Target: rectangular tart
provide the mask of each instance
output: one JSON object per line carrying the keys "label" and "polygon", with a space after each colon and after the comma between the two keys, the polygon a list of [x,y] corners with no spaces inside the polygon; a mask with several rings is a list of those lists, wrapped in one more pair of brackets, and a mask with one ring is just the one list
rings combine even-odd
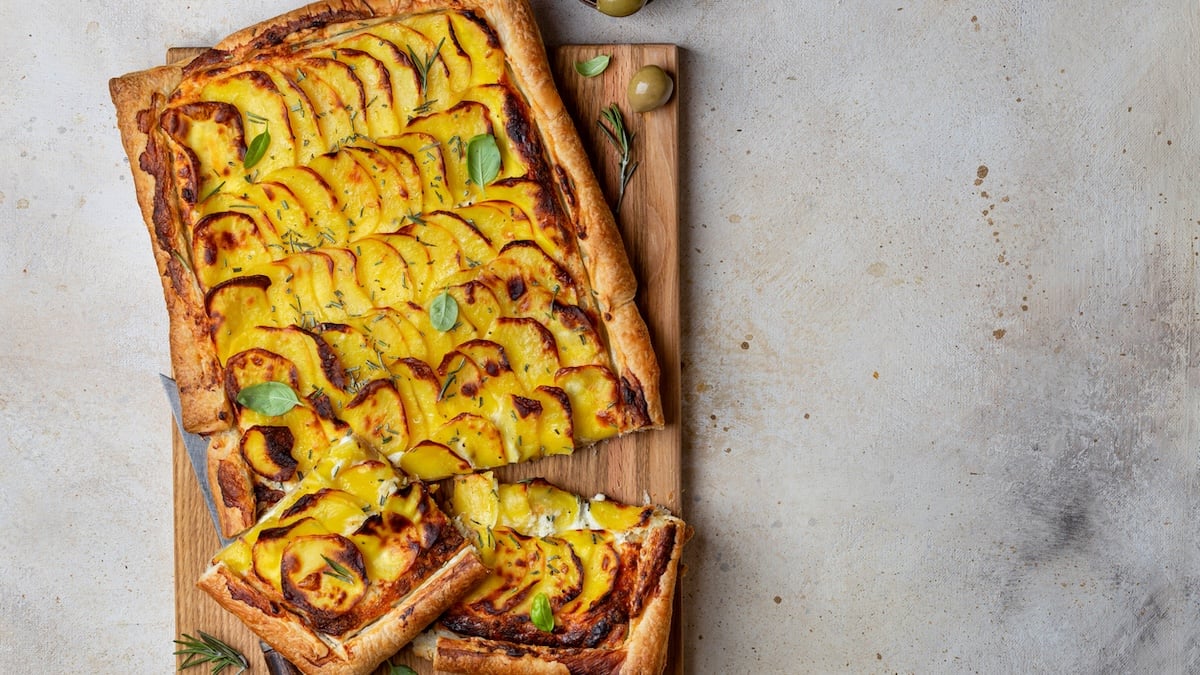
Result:
{"label": "rectangular tart", "polygon": [[[109,84],[169,309],[172,365],[181,389],[185,427],[211,438],[210,469],[226,536],[243,531],[292,488],[331,444],[350,433],[378,450],[410,477],[431,480],[564,453],[622,433],[663,425],[658,365],[634,299],[636,284],[618,230],[557,91],[531,9],[526,0],[332,0],[315,3],[233,34],[194,59],[116,78]],[[263,410],[242,394],[266,382],[290,388],[296,404],[283,411]]]}

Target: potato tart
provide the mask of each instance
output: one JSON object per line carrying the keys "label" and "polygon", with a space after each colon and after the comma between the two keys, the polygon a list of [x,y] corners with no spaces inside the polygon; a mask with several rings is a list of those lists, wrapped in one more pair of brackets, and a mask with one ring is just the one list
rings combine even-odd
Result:
{"label": "potato tart", "polygon": [[432,660],[437,671],[469,673],[615,673],[636,674],[661,672],[665,663],[675,584],[682,549],[690,533],[684,523],[659,507],[625,505],[602,497],[584,499],[540,479],[513,484],[498,483],[489,473],[455,477],[449,511],[476,545],[491,574],[453,606],[415,644],[417,653]]}
{"label": "potato tart", "polygon": [[274,504],[256,525],[218,552],[197,584],[305,673],[358,673],[368,671],[396,652],[487,572],[475,550],[437,506],[423,483],[405,481],[384,458],[350,438],[334,443],[294,490]]}
{"label": "potato tart", "polygon": [[[185,427],[211,438],[211,473],[226,536],[243,530],[291,489],[333,441],[351,433],[378,449],[406,474],[426,481],[572,451],[614,435],[662,425],[658,366],[634,299],[635,281],[615,223],[555,88],[532,12],[525,0],[334,0],[309,6],[236,33],[193,60],[113,79],[110,86],[169,308],[172,365],[181,388]],[[284,413],[266,414],[238,399],[246,389],[269,381],[291,388],[298,403]]]}

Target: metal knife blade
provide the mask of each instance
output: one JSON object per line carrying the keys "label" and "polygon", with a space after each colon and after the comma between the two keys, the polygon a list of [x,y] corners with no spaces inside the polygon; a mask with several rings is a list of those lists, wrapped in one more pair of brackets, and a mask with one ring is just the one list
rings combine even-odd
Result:
{"label": "metal knife blade", "polygon": [[[200,490],[222,547],[232,541],[222,536],[213,496],[207,476],[207,459],[208,441],[201,436],[189,432],[184,428],[182,420],[182,409],[178,387],[171,377],[160,373],[160,380],[169,401],[179,434],[182,439]],[[270,675],[301,675],[299,670],[265,642],[260,640],[259,644]]]}

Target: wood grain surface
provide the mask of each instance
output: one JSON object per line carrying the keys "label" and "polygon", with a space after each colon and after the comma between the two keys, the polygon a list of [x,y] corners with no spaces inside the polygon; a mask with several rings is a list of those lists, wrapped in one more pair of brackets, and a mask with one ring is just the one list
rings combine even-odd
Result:
{"label": "wood grain surface", "polygon": [[[646,114],[633,114],[625,102],[625,85],[640,66],[655,63],[677,78],[677,48],[672,45],[569,45],[551,50],[551,63],[567,108],[571,111],[610,203],[615,203],[618,181],[617,155],[596,126],[600,110],[615,102],[622,108],[628,130],[634,134],[633,151],[639,165],[628,185],[618,219],[640,286],[637,302],[649,326],[662,369],[662,395],[666,424],[664,429],[634,434],[565,456],[497,469],[496,474],[507,482],[540,475],[563,487],[588,496],[601,492],[619,500],[637,503],[647,500],[663,505],[681,517],[681,469],[678,235],[678,92],[666,106]],[[251,661],[250,673],[266,673],[256,637],[193,585],[220,546],[180,438],[175,433],[173,447],[176,614],[176,634],[211,633],[240,649]],[[678,586],[667,673],[683,673],[680,621],[680,594]],[[576,74],[574,63],[604,52],[613,56],[609,69],[598,77],[587,79]],[[428,663],[402,652],[391,662],[408,664],[420,673],[432,673]],[[197,49],[179,48],[168,51],[168,61],[193,56]]]}

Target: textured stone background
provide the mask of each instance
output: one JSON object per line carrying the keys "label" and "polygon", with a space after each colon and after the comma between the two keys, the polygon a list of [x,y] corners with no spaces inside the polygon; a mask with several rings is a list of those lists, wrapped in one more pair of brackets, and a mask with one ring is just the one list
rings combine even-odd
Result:
{"label": "textured stone background", "polygon": [[[672,42],[681,45],[684,371],[686,517],[696,526],[684,582],[686,650],[691,672],[1179,672],[1200,670],[1199,427],[1197,311],[1200,7],[1193,1],[763,1],[659,0],[629,20],[606,19],[573,0],[534,0],[551,42]],[[29,3],[10,0],[0,6],[0,375],[0,672],[167,672],[173,667],[172,550],[168,412],[155,377],[167,367],[165,311],[107,98],[106,78],[157,63],[168,45],[207,44],[232,30],[293,7],[283,0]]]}

